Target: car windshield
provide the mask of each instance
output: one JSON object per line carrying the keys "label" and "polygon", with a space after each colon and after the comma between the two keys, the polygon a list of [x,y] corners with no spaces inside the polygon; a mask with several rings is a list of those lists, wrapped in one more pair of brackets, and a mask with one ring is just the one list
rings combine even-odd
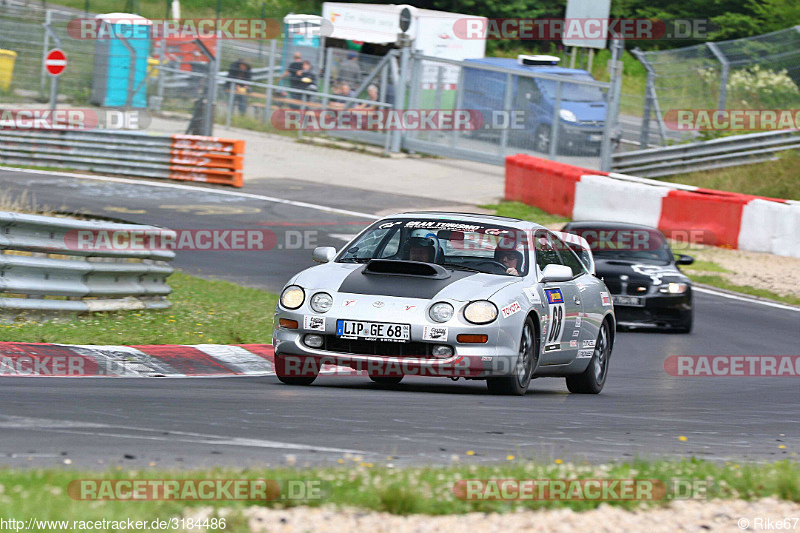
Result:
{"label": "car windshield", "polygon": [[[566,82],[561,84],[561,98],[566,101],[583,102],[601,102],[605,99],[603,91],[599,88],[575,83],[570,83]],[[539,80],[545,93],[552,99],[556,99],[557,82],[550,80]],[[569,79],[584,81],[597,81],[587,74],[558,74]]]}
{"label": "car windshield", "polygon": [[673,256],[666,240],[660,231],[648,228],[576,228],[566,227],[564,231],[582,236],[587,241],[595,258],[627,260],[660,264],[667,264],[673,261]]}
{"label": "car windshield", "polygon": [[349,262],[364,263],[374,259],[412,261],[434,263],[453,270],[469,270],[492,274],[525,276],[528,268],[528,257],[526,242],[523,231],[488,223],[432,218],[414,219],[391,219],[379,221],[367,230],[342,253],[337,262]]}

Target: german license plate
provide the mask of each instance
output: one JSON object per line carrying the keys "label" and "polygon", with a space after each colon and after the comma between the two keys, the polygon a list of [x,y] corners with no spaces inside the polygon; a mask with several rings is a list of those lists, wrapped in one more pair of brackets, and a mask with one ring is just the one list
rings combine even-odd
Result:
{"label": "german license plate", "polygon": [[591,134],[588,139],[590,143],[591,142],[598,142],[602,140],[602,135],[598,134]]}
{"label": "german license plate", "polygon": [[630,296],[617,295],[613,295],[612,300],[615,305],[624,306],[629,306],[640,307],[644,306],[644,298],[640,297]]}
{"label": "german license plate", "polygon": [[410,339],[410,324],[404,324],[382,323],[346,320],[337,320],[337,336],[344,338],[355,339],[362,338],[375,340],[399,342],[408,342]]}

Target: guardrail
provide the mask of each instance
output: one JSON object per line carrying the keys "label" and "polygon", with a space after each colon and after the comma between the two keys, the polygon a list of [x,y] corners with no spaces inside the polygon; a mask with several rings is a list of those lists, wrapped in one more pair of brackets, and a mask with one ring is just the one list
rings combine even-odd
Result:
{"label": "guardrail", "polygon": [[612,167],[614,171],[634,174],[645,177],[655,177],[748,164],[763,162],[776,159],[777,152],[793,149],[800,149],[800,130],[783,130],[774,132],[764,132],[726,137],[712,140],[636,151],[617,153],[612,156]]}
{"label": "guardrail", "polygon": [[0,163],[75,169],[107,174],[204,182],[242,187],[243,183],[242,173],[243,165],[244,141],[203,136],[154,134],[135,131],[97,130],[0,130]]}
{"label": "guardrail", "polygon": [[[149,226],[89,221],[5,212],[0,212],[0,313],[41,312],[47,314],[55,312],[79,313],[84,312],[167,308],[170,304],[165,297],[172,292],[165,279],[174,271],[169,262],[176,255],[172,250],[149,249],[143,246],[128,246],[127,239],[136,232],[153,231],[164,233],[174,238],[175,232]],[[79,236],[96,235],[98,231],[116,237],[117,241],[107,250],[100,251],[79,245]]]}

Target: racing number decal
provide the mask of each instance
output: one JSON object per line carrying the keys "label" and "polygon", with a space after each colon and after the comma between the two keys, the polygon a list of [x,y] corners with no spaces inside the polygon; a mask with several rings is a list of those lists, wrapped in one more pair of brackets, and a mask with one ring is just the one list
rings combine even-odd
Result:
{"label": "racing number decal", "polygon": [[563,325],[566,313],[564,302],[563,295],[560,289],[545,289],[546,296],[549,306],[549,313],[550,317],[547,340],[545,347],[545,351],[553,351],[561,349],[561,338],[564,330]]}

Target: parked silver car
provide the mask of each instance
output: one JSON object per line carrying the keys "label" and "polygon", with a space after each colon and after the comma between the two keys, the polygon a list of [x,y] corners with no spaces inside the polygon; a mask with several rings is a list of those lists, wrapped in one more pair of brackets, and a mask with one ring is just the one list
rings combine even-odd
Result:
{"label": "parked silver car", "polygon": [[398,383],[406,374],[486,380],[490,393],[524,395],[533,377],[565,377],[570,392],[599,394],[605,383],[614,340],[615,317],[608,289],[593,273],[593,260],[587,241],[574,235],[558,235],[535,223],[504,217],[448,212],[414,212],[389,216],[370,225],[340,251],[325,246],[314,250],[313,259],[322,264],[297,273],[284,288],[275,311],[274,344],[277,375],[285,384],[310,385],[324,364],[362,371],[379,383]]}

